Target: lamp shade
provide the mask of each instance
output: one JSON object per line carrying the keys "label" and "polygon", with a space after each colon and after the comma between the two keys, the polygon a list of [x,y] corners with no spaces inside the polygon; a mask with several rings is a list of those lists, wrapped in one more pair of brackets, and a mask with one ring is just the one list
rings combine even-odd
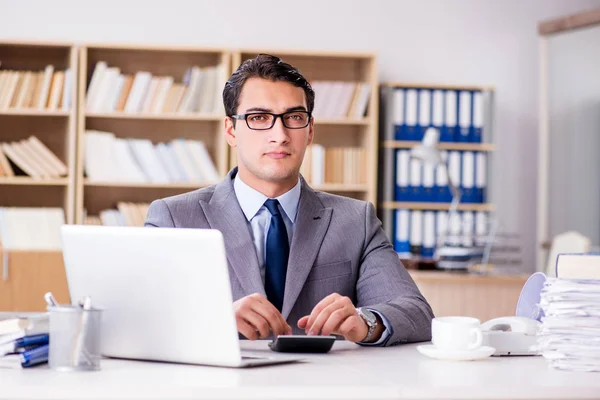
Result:
{"label": "lamp shade", "polygon": [[437,147],[439,140],[439,132],[437,129],[429,127],[426,131],[424,137],[422,141],[419,145],[413,147],[411,151],[411,157],[418,159],[426,163],[435,165],[439,164],[443,162],[440,152]]}

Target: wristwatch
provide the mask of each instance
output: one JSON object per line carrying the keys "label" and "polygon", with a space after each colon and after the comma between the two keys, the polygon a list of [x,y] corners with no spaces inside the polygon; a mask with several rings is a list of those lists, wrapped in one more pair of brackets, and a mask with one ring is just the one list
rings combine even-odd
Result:
{"label": "wristwatch", "polygon": [[375,331],[377,327],[377,319],[375,314],[369,310],[364,308],[357,308],[356,310],[359,316],[364,320],[368,327],[368,333],[366,337],[362,342],[368,342],[372,340]]}

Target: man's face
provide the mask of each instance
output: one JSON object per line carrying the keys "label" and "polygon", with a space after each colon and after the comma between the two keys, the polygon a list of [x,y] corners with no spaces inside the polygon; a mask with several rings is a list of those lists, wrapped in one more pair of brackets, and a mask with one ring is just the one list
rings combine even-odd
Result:
{"label": "man's face", "polygon": [[[280,116],[271,129],[263,130],[251,130],[244,120],[236,120],[235,129],[229,117],[225,120],[226,136],[228,143],[237,150],[239,171],[242,177],[258,183],[262,182],[279,183],[295,183],[297,179],[306,148],[312,141],[314,132],[312,119],[307,127],[299,129],[291,129],[284,126]],[[241,92],[239,106],[237,110],[237,115],[259,112],[268,112],[277,114],[292,111],[307,111],[306,99],[303,89],[286,82],[275,82],[259,78],[251,78],[245,82]]]}

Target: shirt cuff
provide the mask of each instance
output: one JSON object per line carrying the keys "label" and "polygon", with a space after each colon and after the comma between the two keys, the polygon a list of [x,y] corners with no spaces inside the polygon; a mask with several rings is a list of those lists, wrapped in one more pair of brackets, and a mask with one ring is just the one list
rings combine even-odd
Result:
{"label": "shirt cuff", "polygon": [[394,332],[390,322],[386,317],[379,312],[373,309],[365,308],[378,316],[379,316],[383,323],[386,329],[382,333],[380,339],[375,342],[370,343],[364,342],[358,342],[358,344],[368,346],[380,346],[385,344],[389,338]]}

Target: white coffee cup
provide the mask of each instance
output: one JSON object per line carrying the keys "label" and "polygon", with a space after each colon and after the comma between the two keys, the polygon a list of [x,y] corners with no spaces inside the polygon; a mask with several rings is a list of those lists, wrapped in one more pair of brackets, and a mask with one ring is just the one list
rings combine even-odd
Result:
{"label": "white coffee cup", "polygon": [[432,320],[432,343],[438,348],[442,350],[459,351],[473,350],[479,348],[482,343],[482,334],[480,320],[476,318],[466,317],[439,317]]}

